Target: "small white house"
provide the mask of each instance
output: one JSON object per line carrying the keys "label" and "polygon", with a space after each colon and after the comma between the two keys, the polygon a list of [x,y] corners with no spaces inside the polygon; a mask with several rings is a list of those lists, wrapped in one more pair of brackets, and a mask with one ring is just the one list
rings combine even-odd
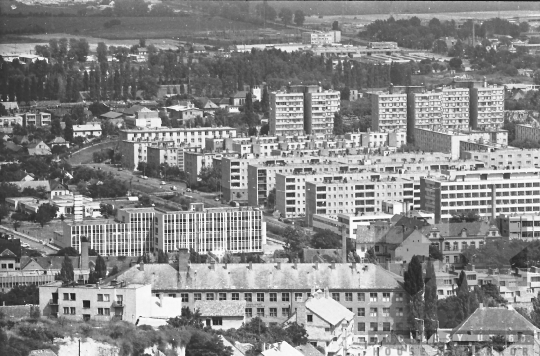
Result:
{"label": "small white house", "polygon": [[246,301],[244,300],[238,301],[228,300],[212,300],[210,301],[196,301],[194,304],[194,310],[199,310],[202,319],[206,326],[210,326],[214,329],[221,329],[226,330],[232,328],[240,328],[245,321],[245,315]]}
{"label": "small white house", "polygon": [[74,125],[73,128],[73,136],[76,137],[86,137],[93,136],[97,137],[102,135],[102,131],[100,123],[90,123],[92,124],[80,125]]}

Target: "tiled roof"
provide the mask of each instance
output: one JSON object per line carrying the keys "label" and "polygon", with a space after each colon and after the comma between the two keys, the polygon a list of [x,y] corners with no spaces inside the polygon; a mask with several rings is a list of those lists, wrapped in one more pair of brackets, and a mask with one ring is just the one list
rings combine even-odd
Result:
{"label": "tiled roof", "polygon": [[323,354],[316,348],[310,343],[306,343],[308,344],[298,346],[297,345],[296,350],[300,351],[304,356],[323,356]]}
{"label": "tiled roof", "polygon": [[534,331],[538,332],[540,329],[536,327],[518,312],[512,308],[499,307],[497,308],[481,307],[483,308],[478,308],[463,322],[453,330],[453,335],[460,334],[476,334],[481,331],[485,333],[496,334],[503,334],[511,327],[512,333],[523,332],[524,335]]}
{"label": "tiled roof", "polygon": [[285,341],[284,341],[273,344],[270,344],[266,350],[262,351],[262,355],[265,356],[302,356],[303,354]]}
{"label": "tiled roof", "polygon": [[133,266],[123,273],[120,274],[115,278],[119,281],[125,281],[129,283],[144,284],[152,284],[152,290],[176,290],[180,288],[177,276],[177,270],[168,264],[144,264],[144,271],[141,271],[139,265]]}
{"label": "tiled roof", "polygon": [[21,191],[25,189],[26,188],[32,188],[36,189],[39,187],[44,187],[46,191],[50,191],[50,185],[49,181],[25,181],[23,182],[10,182],[10,183],[18,186]]}
{"label": "tiled roof", "polygon": [[201,316],[206,317],[210,317],[214,316],[218,317],[243,317],[245,314],[246,300],[241,300],[235,301],[231,300],[219,301],[215,300],[213,301],[195,301],[194,305],[194,309],[199,309]]}
{"label": "tiled roof", "polygon": [[132,107],[125,109],[123,113],[126,115],[133,115],[137,112],[141,111],[141,110],[146,107],[138,105],[133,105]]}
{"label": "tiled roof", "polygon": [[27,355],[30,356],[57,356],[55,352],[50,349],[41,349],[39,350],[33,350]]}
{"label": "tiled roof", "polygon": [[112,111],[110,111],[106,113],[101,115],[100,117],[108,119],[113,119],[121,117],[123,114],[118,112]]}
{"label": "tiled roof", "polygon": [[354,317],[354,313],[349,310],[341,304],[332,298],[328,297],[326,298],[321,296],[322,292],[317,295],[317,296],[309,298],[306,302],[306,308],[310,310],[317,315],[329,323],[334,326],[338,324],[344,320],[352,320]]}
{"label": "tiled roof", "polygon": [[238,91],[234,94],[230,96],[233,98],[246,98],[246,96],[248,92],[246,91]]}
{"label": "tiled roof", "polygon": [[467,236],[485,236],[490,229],[490,225],[486,222],[482,221],[478,221],[476,222],[447,223],[435,224],[434,226],[439,229],[441,236],[446,237],[453,237],[460,236],[463,229],[467,229]]}
{"label": "tiled roof", "polygon": [[18,257],[21,257],[21,246],[20,239],[14,239],[10,240],[4,239],[0,239],[0,258],[5,255],[6,256],[12,256],[14,255]]}
{"label": "tiled roof", "polygon": [[[371,264],[344,264],[340,263],[302,264],[287,263],[278,265],[274,264],[252,264],[251,269],[249,264],[216,264],[212,265],[204,264],[191,264],[187,272],[180,272],[176,278],[176,270],[168,265],[156,273],[153,289],[174,289],[178,288],[200,290],[241,289],[249,289],[256,290],[273,288],[297,290],[301,289],[310,290],[314,288],[345,289],[402,289],[398,281],[402,281],[400,277],[389,272],[377,265]],[[141,272],[135,266],[120,277],[130,283],[141,283]],[[145,267],[146,282],[150,283],[151,272]]]}
{"label": "tiled roof", "polygon": [[304,263],[327,262],[342,262],[342,253],[341,249],[323,249],[303,248],[303,253]]}

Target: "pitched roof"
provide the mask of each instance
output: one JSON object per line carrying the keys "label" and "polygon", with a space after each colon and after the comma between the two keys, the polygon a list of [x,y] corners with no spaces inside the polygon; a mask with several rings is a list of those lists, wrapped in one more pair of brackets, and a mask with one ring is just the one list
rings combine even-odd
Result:
{"label": "pitched roof", "polygon": [[342,249],[323,249],[303,248],[303,260],[305,263],[309,263],[322,262],[320,263],[329,262],[342,262]]}
{"label": "pitched roof", "polygon": [[[372,264],[348,264],[337,263],[333,265],[328,263],[315,264],[305,264],[283,263],[278,266],[273,264],[252,264],[250,269],[250,264],[190,264],[188,271],[177,272],[171,265],[155,264],[147,264],[142,272],[136,265],[120,275],[117,279],[131,283],[152,283],[152,289],[159,290],[189,289],[193,290],[240,289],[251,289],[256,290],[272,288],[297,290],[302,289],[309,290],[313,288],[346,289],[401,289],[402,278],[385,270],[380,266]],[[154,281],[151,277],[155,271]]]}
{"label": "pitched roof", "polygon": [[273,344],[270,344],[268,349],[262,351],[262,355],[265,356],[303,356],[303,354],[285,341],[284,341]]}
{"label": "pitched roof", "polygon": [[308,344],[296,346],[298,347],[294,348],[299,351],[305,356],[323,356],[323,354],[316,348],[310,343],[306,343]]}
{"label": "pitched roof", "polygon": [[490,229],[489,223],[482,221],[477,221],[475,222],[446,223],[436,224],[434,226],[439,229],[441,236],[446,237],[450,236],[451,237],[460,236],[463,229],[467,229],[467,236],[485,236]]}
{"label": "pitched roof", "polygon": [[204,109],[217,109],[220,107],[217,105],[212,101],[206,97],[202,97],[197,99],[201,102],[203,110]]}
{"label": "pitched roof", "polygon": [[306,302],[306,308],[308,309],[329,323],[334,326],[338,324],[344,320],[350,320],[354,317],[354,313],[332,298],[328,297],[323,297],[321,292],[314,297],[310,297]]}
{"label": "pitched roof", "polygon": [[39,350],[32,350],[29,354],[28,356],[57,356],[55,352],[50,349],[41,349]]}
{"label": "pitched roof", "polygon": [[0,259],[3,257],[12,257],[14,256],[21,257],[21,244],[19,239],[14,239],[10,240],[6,239],[0,239]]}
{"label": "pitched roof", "polygon": [[231,95],[231,98],[246,98],[247,93],[249,92],[245,91],[237,91],[236,93]]}
{"label": "pitched roof", "polygon": [[461,334],[477,334],[481,333],[496,334],[503,334],[511,329],[513,333],[521,332],[524,334],[529,334],[534,331],[538,332],[540,329],[535,326],[518,312],[512,308],[498,307],[496,308],[482,307],[477,309],[469,317],[453,330],[452,335]]}
{"label": "pitched roof", "polygon": [[56,136],[53,140],[49,141],[49,144],[65,144],[67,141],[63,138],[59,136]]}
{"label": "pitched roof", "polygon": [[134,105],[129,108],[125,109],[123,113],[125,115],[133,115],[137,112],[141,111],[141,110],[146,107],[138,105]]}
{"label": "pitched roof", "polygon": [[100,117],[108,119],[115,119],[120,117],[124,114],[118,112],[112,111],[110,111],[106,113],[101,115]]}
{"label": "pitched roof", "polygon": [[206,317],[206,316],[235,317],[244,317],[245,313],[246,301],[244,300],[234,300],[216,301],[218,300],[210,301],[204,301],[200,300],[194,302],[194,309],[199,309],[201,316]]}
{"label": "pitched roof", "polygon": [[9,182],[9,183],[18,186],[20,191],[24,190],[26,188],[32,188],[36,189],[39,187],[44,187],[47,192],[51,191],[49,181],[41,180],[35,180],[33,181]]}

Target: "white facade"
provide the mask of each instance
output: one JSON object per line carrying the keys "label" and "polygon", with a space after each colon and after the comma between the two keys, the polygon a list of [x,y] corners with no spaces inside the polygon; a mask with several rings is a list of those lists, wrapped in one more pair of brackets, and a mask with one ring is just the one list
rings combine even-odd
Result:
{"label": "white facade", "polygon": [[96,137],[101,136],[102,132],[101,125],[97,123],[91,123],[93,124],[79,125],[74,125],[73,128],[73,137],[85,137],[92,136]]}
{"label": "white facade", "polygon": [[290,93],[282,91],[270,93],[270,118],[269,122],[271,135],[304,135],[304,98],[303,93]]}
{"label": "white facade", "polygon": [[397,130],[402,131],[407,131],[407,94],[375,93],[371,95],[372,101],[372,129],[375,131],[393,131]]}

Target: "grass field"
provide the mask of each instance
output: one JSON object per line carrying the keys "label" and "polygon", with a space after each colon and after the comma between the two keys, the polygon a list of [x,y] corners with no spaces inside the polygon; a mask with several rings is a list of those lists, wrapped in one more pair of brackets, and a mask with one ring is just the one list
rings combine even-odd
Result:
{"label": "grass field", "polygon": [[122,17],[114,18],[121,21],[120,25],[107,29],[103,25],[113,18],[107,17],[30,17],[26,18],[8,17],[1,18],[0,33],[24,29],[32,25],[44,27],[48,34],[57,33],[63,33],[78,36],[89,36],[110,39],[164,38],[171,38],[188,34],[227,30],[232,31],[255,30],[257,26],[247,23],[231,21],[220,17],[200,16],[193,16],[189,17]]}

